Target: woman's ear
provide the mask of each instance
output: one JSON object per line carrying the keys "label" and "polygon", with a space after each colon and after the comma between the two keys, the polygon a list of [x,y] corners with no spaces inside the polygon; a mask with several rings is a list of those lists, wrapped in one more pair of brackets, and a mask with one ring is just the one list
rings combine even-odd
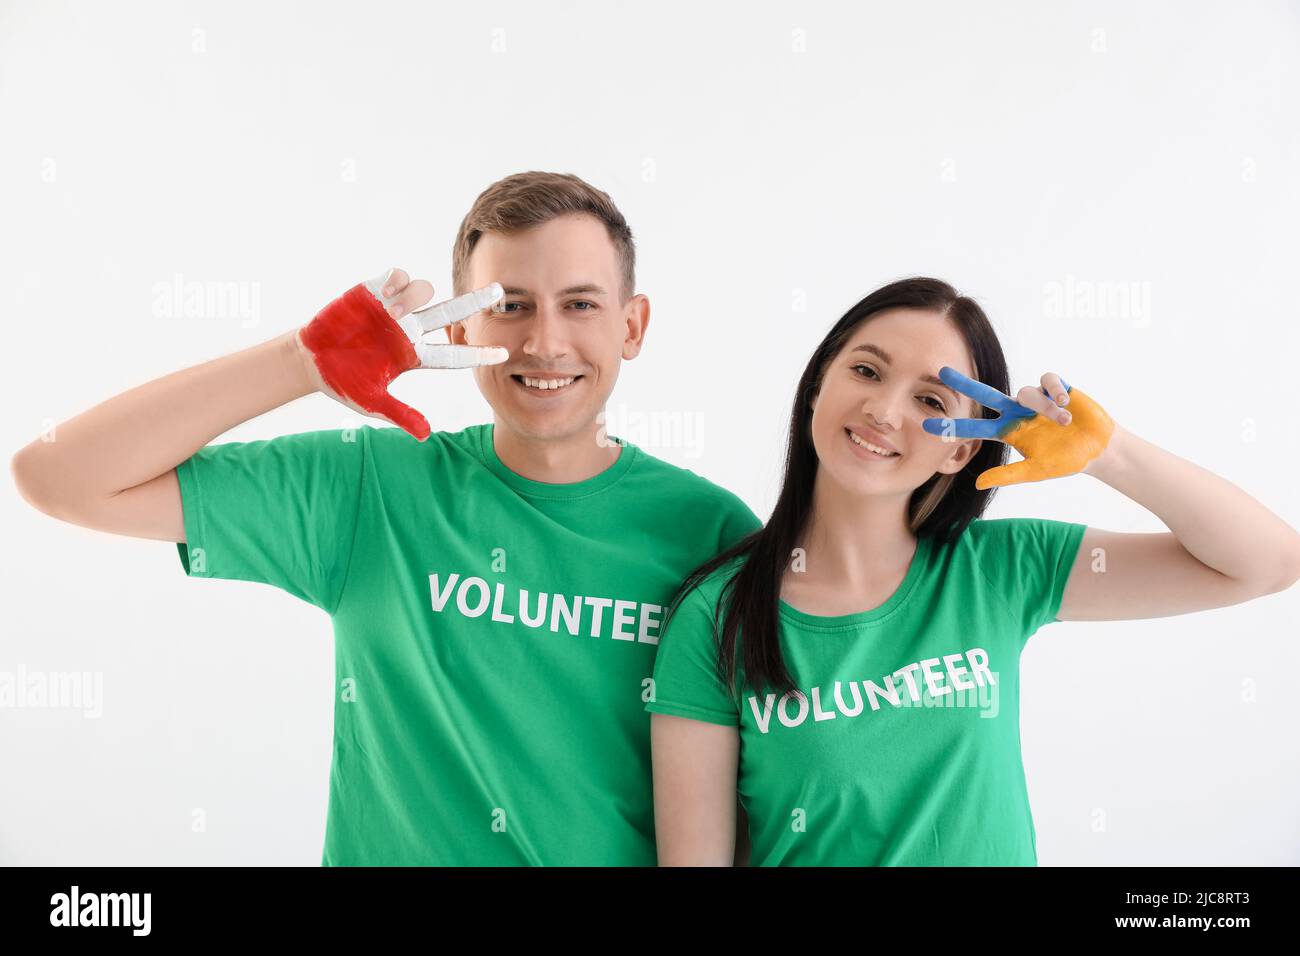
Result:
{"label": "woman's ear", "polygon": [[957,444],[948,460],[939,467],[939,472],[945,474],[955,474],[961,471],[975,456],[982,445],[982,439],[969,439],[961,441]]}

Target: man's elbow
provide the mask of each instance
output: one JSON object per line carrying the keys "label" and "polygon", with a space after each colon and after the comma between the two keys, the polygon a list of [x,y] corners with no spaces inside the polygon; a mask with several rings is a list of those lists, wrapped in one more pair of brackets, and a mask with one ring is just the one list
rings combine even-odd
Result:
{"label": "man's elbow", "polygon": [[11,457],[10,470],[12,479],[19,494],[29,505],[41,511],[45,511],[43,488],[40,471],[36,466],[32,446],[28,445],[21,449]]}
{"label": "man's elbow", "polygon": [[11,457],[10,470],[13,482],[19,494],[30,506],[43,513],[62,520],[67,520],[70,512],[66,499],[59,494],[53,469],[48,460],[48,454],[41,446],[41,442],[34,442],[21,449]]}

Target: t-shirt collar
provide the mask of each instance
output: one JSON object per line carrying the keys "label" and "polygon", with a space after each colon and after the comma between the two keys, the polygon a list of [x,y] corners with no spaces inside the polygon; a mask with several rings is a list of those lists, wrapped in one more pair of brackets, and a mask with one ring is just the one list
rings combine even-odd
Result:
{"label": "t-shirt collar", "polygon": [[547,483],[530,479],[513,472],[499,459],[494,446],[494,424],[488,423],[478,427],[478,444],[480,457],[486,467],[506,484],[520,494],[530,497],[552,499],[571,499],[584,497],[603,491],[621,479],[640,454],[639,448],[633,444],[615,436],[608,436],[608,440],[620,446],[620,452],[616,461],[602,472],[581,481],[569,483]]}

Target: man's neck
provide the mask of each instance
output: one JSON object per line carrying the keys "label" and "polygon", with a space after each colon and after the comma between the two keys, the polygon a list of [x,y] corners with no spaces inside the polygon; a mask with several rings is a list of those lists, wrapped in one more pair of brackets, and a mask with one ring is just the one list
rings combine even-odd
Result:
{"label": "man's neck", "polygon": [[511,471],[527,479],[552,484],[569,484],[592,478],[611,467],[619,458],[622,446],[607,437],[599,423],[594,423],[588,428],[560,438],[530,439],[504,426],[498,421],[493,428],[493,445],[498,458]]}

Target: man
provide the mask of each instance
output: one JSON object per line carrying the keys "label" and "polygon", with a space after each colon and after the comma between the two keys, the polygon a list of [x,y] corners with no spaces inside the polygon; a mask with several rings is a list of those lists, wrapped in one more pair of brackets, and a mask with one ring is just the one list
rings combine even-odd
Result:
{"label": "man", "polygon": [[[361,405],[336,388],[370,352],[327,332],[344,307],[340,298],[301,330],[135,388],[57,427],[55,442],[35,441],[15,455],[13,471],[24,498],[55,517],[100,530],[176,542],[187,574],[271,583],[326,611],[333,618],[338,683],[324,865],[652,865],[656,862],[646,703],[662,612],[681,579],[698,564],[760,526],[752,512],[731,493],[604,433],[601,416],[623,360],[637,357],[649,322],[649,300],[635,292],[632,232],[609,197],[574,176],[532,172],[507,177],[481,193],[461,225],[453,250],[456,293],[500,282],[505,297],[448,329],[452,349],[506,349],[473,373],[493,412],[493,423],[429,435],[422,418],[373,383],[376,401]],[[308,432],[262,441],[207,445],[235,425],[316,390],[403,426]],[[432,298],[432,286],[393,269],[375,294],[396,324]]]}

